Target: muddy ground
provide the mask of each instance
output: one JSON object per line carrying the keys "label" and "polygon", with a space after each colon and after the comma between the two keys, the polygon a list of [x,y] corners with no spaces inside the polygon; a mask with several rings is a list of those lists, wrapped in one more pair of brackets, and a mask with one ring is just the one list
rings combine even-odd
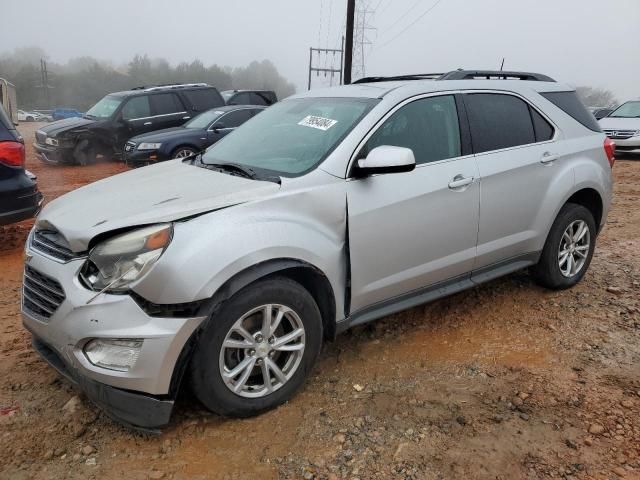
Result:
{"label": "muddy ground", "polygon": [[[30,222],[4,229],[0,243],[0,478],[15,479],[81,478],[100,479],[310,478],[487,479],[589,478],[600,479],[640,479],[640,161],[622,160],[615,165],[615,203],[585,281],[571,291],[551,292],[540,288],[523,272],[348,332],[326,346],[313,376],[290,403],[256,418],[241,420],[225,419],[208,413],[187,394],[180,399],[171,426],[159,436],[142,436],[116,425],[62,380],[30,348],[30,337],[21,326],[19,303],[22,267],[22,245]],[[87,183],[124,170],[122,164],[108,163],[86,167],[53,167],[40,164],[29,145],[27,165],[35,173],[48,200]],[[37,125],[26,125],[22,130],[29,144]]]}

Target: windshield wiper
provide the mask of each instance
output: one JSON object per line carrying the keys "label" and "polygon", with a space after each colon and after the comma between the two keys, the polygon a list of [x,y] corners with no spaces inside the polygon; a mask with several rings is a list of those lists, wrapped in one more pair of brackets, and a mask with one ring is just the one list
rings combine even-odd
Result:
{"label": "windshield wiper", "polygon": [[234,163],[214,163],[212,164],[205,164],[208,166],[217,169],[225,171],[232,172],[241,176],[252,179],[256,179],[257,175],[255,171],[249,167]]}
{"label": "windshield wiper", "polygon": [[90,119],[92,120],[97,118],[96,116],[88,114],[86,114],[82,117],[86,119]]}

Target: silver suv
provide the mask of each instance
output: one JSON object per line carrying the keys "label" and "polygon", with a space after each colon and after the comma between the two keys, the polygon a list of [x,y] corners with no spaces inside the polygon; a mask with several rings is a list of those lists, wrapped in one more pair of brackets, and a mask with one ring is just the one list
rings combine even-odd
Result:
{"label": "silver suv", "polygon": [[24,323],[41,355],[115,419],[137,428],[152,429],[167,425],[178,390],[188,380],[197,398],[210,410],[226,416],[248,417],[288,401],[312,370],[324,340],[350,328],[530,266],[539,284],[554,289],[570,288],[585,276],[610,205],[614,146],[571,89],[539,74],[458,71],[447,74],[364,79],[356,84],[299,94],[271,107],[201,155],[135,170],[85,186],[46,205],[27,241],[22,306]]}

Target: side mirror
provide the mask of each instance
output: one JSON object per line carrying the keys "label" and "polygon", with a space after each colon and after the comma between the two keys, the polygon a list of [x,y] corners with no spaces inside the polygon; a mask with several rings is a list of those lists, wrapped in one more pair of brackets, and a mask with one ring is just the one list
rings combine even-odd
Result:
{"label": "side mirror", "polygon": [[357,176],[364,176],[376,174],[395,173],[409,172],[415,169],[415,159],[413,151],[408,148],[393,146],[379,146],[370,151],[366,158],[358,160],[356,171]]}
{"label": "side mirror", "polygon": [[219,130],[222,130],[226,128],[223,122],[218,122],[213,125],[212,130],[214,133],[218,133]]}

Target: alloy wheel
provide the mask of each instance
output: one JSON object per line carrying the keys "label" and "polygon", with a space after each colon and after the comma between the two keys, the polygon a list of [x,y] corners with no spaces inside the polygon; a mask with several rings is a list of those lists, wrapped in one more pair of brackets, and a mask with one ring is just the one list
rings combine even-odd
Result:
{"label": "alloy wheel", "polygon": [[258,398],[266,396],[283,387],[297,371],[303,357],[305,346],[305,329],[299,315],[292,309],[284,305],[274,304],[267,304],[252,309],[235,322],[224,339],[219,358],[219,371],[226,386],[237,395],[248,398]]}
{"label": "alloy wheel", "polygon": [[585,221],[581,220],[575,220],[566,229],[560,241],[558,253],[558,265],[563,276],[569,278],[573,277],[581,271],[587,260],[591,246],[591,233],[589,227]]}

